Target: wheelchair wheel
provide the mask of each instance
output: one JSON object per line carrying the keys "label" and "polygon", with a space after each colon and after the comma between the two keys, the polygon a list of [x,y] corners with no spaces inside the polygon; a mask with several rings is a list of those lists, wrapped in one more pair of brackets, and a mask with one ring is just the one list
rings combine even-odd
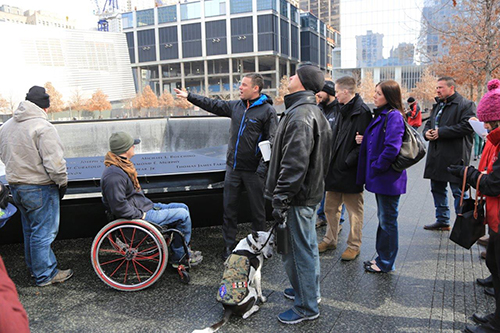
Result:
{"label": "wheelchair wheel", "polygon": [[91,252],[91,259],[93,268],[101,280],[111,287],[123,291],[134,291],[144,289],[155,283],[162,275],[167,265],[168,259],[168,249],[164,238],[155,226],[143,220],[133,220],[119,219],[108,224],[98,233],[93,242]]}
{"label": "wheelchair wheel", "polygon": [[179,279],[183,284],[189,284],[191,279],[190,276],[189,272],[187,270],[183,265],[179,265],[178,270],[177,268]]}

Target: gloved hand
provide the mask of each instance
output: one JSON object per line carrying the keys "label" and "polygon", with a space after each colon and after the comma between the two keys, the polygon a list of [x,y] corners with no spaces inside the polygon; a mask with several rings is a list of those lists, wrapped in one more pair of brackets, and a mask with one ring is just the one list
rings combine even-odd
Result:
{"label": "gloved hand", "polygon": [[280,223],[281,224],[285,221],[287,214],[287,208],[274,208],[272,214],[276,222]]}
{"label": "gloved hand", "polygon": [[61,201],[64,196],[67,190],[67,184],[63,185],[60,185],[59,188],[59,195]]}
{"label": "gloved hand", "polygon": [[460,165],[450,165],[447,169],[447,171],[451,174],[460,178],[463,178],[465,167],[466,166]]}

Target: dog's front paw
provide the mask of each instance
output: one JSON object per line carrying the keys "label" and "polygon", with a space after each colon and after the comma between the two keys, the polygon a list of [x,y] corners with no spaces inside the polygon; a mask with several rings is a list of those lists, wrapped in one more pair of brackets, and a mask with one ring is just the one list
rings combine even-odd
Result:
{"label": "dog's front paw", "polygon": [[267,297],[262,295],[261,297],[260,295],[260,301],[263,303],[267,302]]}

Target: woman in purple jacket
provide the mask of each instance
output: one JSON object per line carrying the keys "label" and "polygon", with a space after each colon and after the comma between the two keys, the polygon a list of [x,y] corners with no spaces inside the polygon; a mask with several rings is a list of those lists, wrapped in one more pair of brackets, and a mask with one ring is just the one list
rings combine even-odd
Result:
{"label": "woman in purple jacket", "polygon": [[398,231],[397,220],[400,195],[406,193],[407,176],[406,171],[400,172],[394,170],[391,165],[395,160],[400,150],[405,129],[402,96],[399,84],[391,79],[377,84],[374,97],[374,103],[376,107],[374,111],[374,118],[366,130],[363,137],[358,134],[356,141],[361,144],[357,176],[357,184],[365,184],[367,190],[375,194],[376,198],[379,223],[376,240],[376,250],[378,255],[375,260],[364,262],[365,270],[374,273],[385,273],[395,269],[394,263],[398,252]]}

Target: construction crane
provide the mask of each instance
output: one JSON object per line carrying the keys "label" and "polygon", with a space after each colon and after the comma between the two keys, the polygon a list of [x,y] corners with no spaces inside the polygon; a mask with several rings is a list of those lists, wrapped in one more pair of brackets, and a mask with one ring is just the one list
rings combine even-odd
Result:
{"label": "construction crane", "polygon": [[109,31],[109,27],[108,20],[114,19],[120,14],[118,4],[118,0],[91,0],[93,4],[94,4],[96,8],[94,11],[94,15],[98,16],[99,20],[98,21],[98,31]]}

